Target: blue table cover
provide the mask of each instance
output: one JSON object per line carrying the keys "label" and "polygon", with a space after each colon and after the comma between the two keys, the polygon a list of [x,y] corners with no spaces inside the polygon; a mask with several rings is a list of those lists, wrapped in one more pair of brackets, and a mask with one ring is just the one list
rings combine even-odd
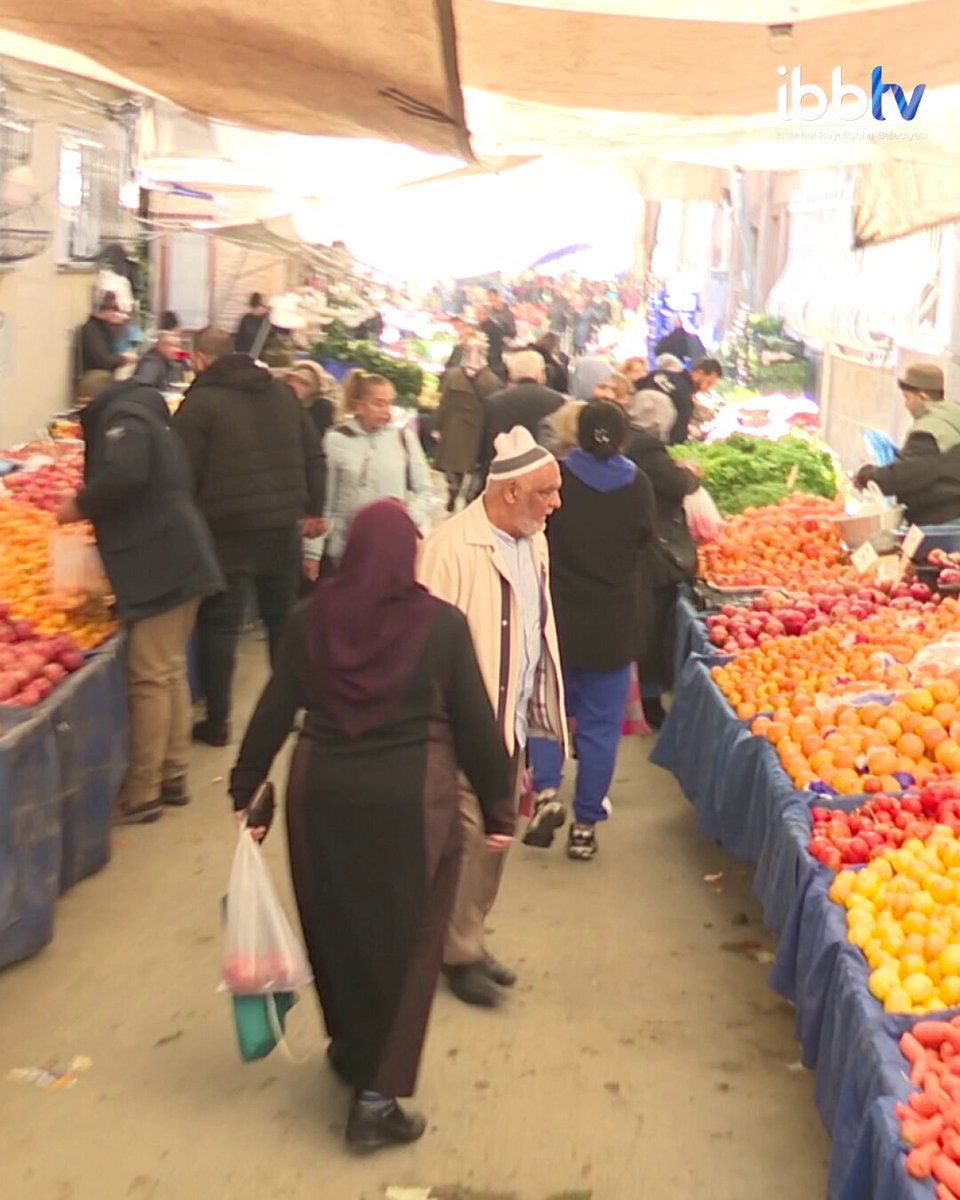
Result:
{"label": "blue table cover", "polygon": [[827,897],[834,874],[815,861],[806,849],[812,828],[811,806],[818,804],[850,810],[863,802],[864,797],[826,799],[796,790],[780,765],[774,749],[764,739],[752,737],[710,679],[709,668],[718,659],[706,642],[702,624],[688,598],[681,597],[677,607],[678,654],[686,655],[678,670],[674,701],[650,760],[673,772],[695,809],[698,830],[722,842],[734,855],[757,862],[754,890],[762,902],[765,923],[781,933],[770,984],[796,1004],[796,1028],[803,1064],[817,1072],[815,1101],[833,1141],[827,1200],[933,1200],[933,1185],[908,1177],[894,1104],[912,1090],[898,1043],[900,1034],[919,1018],[886,1014],[868,990],[868,967],[863,954],[846,940],[846,912]]}
{"label": "blue table cover", "polygon": [[44,703],[31,710],[14,710],[17,723],[0,737],[0,968],[38,952],[53,936],[55,906],[59,894],[106,863],[110,853],[110,812],[127,764],[127,709],[122,637],[113,638],[77,672],[59,686]]}

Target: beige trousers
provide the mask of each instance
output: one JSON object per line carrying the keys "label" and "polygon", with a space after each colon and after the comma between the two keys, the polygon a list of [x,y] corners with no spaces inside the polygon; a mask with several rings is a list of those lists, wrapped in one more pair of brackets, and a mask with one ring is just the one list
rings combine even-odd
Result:
{"label": "beige trousers", "polygon": [[[486,919],[497,897],[507,853],[488,850],[485,844],[485,834],[479,800],[462,775],[459,781],[459,805],[463,839],[461,868],[455,903],[448,928],[444,951],[444,966],[456,966],[479,962],[485,957],[484,940]],[[515,761],[515,799],[518,808],[523,776],[523,759],[519,755]]]}
{"label": "beige trousers", "polygon": [[133,622],[128,628],[126,664],[130,723],[130,755],[128,769],[116,805],[122,810],[136,809],[159,799],[162,785],[185,776],[188,766],[191,741],[192,708],[187,671],[187,648],[200,600],[195,598],[161,614]]}

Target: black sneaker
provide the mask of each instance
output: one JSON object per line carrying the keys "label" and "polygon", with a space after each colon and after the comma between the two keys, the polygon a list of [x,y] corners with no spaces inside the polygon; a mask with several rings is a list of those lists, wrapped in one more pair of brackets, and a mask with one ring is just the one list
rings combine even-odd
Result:
{"label": "black sneaker", "polygon": [[160,801],[164,805],[178,807],[186,806],[190,801],[190,797],[187,791],[185,776],[162,783]]}
{"label": "black sneaker", "polygon": [[195,723],[192,730],[192,737],[193,741],[201,742],[214,747],[224,747],[229,743],[230,733],[228,725],[215,725],[206,720]]}
{"label": "black sneaker", "polygon": [[390,1146],[410,1144],[422,1137],[426,1127],[426,1120],[422,1115],[415,1113],[406,1113],[395,1100],[366,1101],[357,1096],[351,1105],[346,1132],[346,1140],[349,1148],[358,1153],[367,1153]]}
{"label": "black sneaker", "polygon": [[522,839],[523,844],[539,848],[546,848],[552,845],[556,831],[563,826],[566,820],[566,811],[562,802],[558,798],[556,789],[550,788],[537,793],[534,800],[534,810]]}
{"label": "black sneaker", "polygon": [[518,977],[515,972],[489,955],[482,961],[482,966],[488,977],[498,986],[507,988],[515,986]]}
{"label": "black sneaker", "polygon": [[665,722],[667,714],[659,697],[647,697],[641,699],[641,705],[647,724],[654,730],[659,730]]}
{"label": "black sneaker", "polygon": [[568,836],[567,857],[573,860],[588,860],[594,858],[597,852],[597,845],[595,831],[593,826],[574,823],[570,828]]}
{"label": "black sneaker", "polygon": [[163,814],[163,804],[157,800],[147,804],[132,808],[122,809],[115,813],[112,819],[112,825],[129,825],[148,824],[157,821]]}
{"label": "black sneaker", "polygon": [[487,970],[486,961],[443,967],[443,972],[454,995],[463,1002],[480,1007],[496,1007],[500,1002],[502,993]]}

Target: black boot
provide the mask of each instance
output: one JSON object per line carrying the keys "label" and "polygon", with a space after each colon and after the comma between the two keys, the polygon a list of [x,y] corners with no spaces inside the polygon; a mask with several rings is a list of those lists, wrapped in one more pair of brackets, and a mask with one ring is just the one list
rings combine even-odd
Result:
{"label": "black boot", "polygon": [[426,1120],[422,1115],[415,1113],[406,1113],[394,1099],[388,1098],[366,1100],[359,1093],[351,1104],[346,1132],[346,1140],[349,1148],[358,1153],[368,1153],[388,1146],[409,1144],[419,1139],[426,1130]]}
{"label": "black boot", "polygon": [[501,996],[499,989],[489,973],[485,960],[475,963],[453,966],[444,966],[443,970],[453,994],[466,1003],[482,1007],[494,1007],[500,1002]]}
{"label": "black boot", "polygon": [[192,741],[201,742],[214,747],[224,747],[230,742],[230,731],[228,725],[216,725],[207,720],[194,723],[192,731]]}
{"label": "black boot", "polygon": [[647,723],[653,730],[659,730],[664,723],[667,715],[662,705],[660,697],[641,697],[642,710]]}

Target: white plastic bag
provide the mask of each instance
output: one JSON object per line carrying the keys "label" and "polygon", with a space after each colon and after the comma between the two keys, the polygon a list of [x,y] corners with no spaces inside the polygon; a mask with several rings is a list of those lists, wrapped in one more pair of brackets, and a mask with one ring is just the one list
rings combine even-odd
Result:
{"label": "white plastic bag", "polygon": [[70,595],[97,596],[109,591],[109,585],[98,549],[92,536],[76,530],[57,530],[50,534],[49,546],[51,577],[51,585],[54,592]]}
{"label": "white plastic bag", "polygon": [[719,537],[723,524],[723,520],[712,498],[705,487],[701,486],[696,491],[684,497],[683,506],[688,528],[698,542],[706,542],[714,540]]}
{"label": "white plastic bag", "polygon": [[311,982],[313,976],[301,943],[289,924],[276,893],[259,845],[245,826],[241,831],[230,876],[226,918],[226,941],[223,968],[223,981],[233,994],[259,994],[294,990]]}

